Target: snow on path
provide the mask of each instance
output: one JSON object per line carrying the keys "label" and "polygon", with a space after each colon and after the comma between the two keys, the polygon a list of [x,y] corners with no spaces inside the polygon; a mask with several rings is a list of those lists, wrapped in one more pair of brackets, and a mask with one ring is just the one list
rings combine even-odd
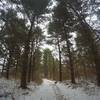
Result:
{"label": "snow on path", "polygon": [[55,97],[56,95],[56,100],[66,100],[66,98],[64,98],[64,96],[61,92],[60,88],[55,84],[52,84],[52,87],[54,91]]}
{"label": "snow on path", "polygon": [[43,79],[43,81],[42,85],[40,85],[36,91],[31,94],[31,98],[30,96],[27,96],[25,100],[56,100],[54,92],[51,86],[51,84],[54,84],[54,82],[46,79]]}
{"label": "snow on path", "polygon": [[0,95],[4,95],[6,97],[0,97],[0,100],[100,100],[100,90],[99,88],[92,85],[90,89],[88,87],[86,88],[80,87],[72,88],[72,86],[69,87],[69,85],[64,85],[63,83],[59,83],[55,84],[55,83],[56,82],[45,79],[43,79],[43,83],[39,86],[34,86],[34,84],[30,85],[31,90],[24,90],[20,89],[16,86],[16,82],[10,80],[8,81],[4,79],[0,79]]}

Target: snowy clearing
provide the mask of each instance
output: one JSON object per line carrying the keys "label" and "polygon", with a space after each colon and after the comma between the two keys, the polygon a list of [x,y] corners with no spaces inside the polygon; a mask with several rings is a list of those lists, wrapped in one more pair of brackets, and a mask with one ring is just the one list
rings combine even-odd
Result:
{"label": "snowy clearing", "polygon": [[68,83],[56,83],[56,85],[54,81],[46,80],[48,79],[43,79],[43,83],[40,85],[39,86],[33,83],[32,82],[29,86],[29,89],[25,90],[20,89],[18,86],[19,86],[19,82],[18,81],[10,80],[0,79],[0,100],[100,100],[100,88],[96,86],[92,83],[88,83],[90,82],[75,85],[71,85]]}

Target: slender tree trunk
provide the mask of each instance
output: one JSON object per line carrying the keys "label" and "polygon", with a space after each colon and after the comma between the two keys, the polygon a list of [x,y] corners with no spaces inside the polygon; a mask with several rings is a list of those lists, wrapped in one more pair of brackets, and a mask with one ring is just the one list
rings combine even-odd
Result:
{"label": "slender tree trunk", "polygon": [[44,77],[47,78],[49,77],[48,66],[49,65],[45,64],[44,71]]}
{"label": "slender tree trunk", "polygon": [[55,66],[56,68],[55,64],[55,60],[53,58],[53,73],[52,77],[53,75],[53,79],[54,81],[56,76],[55,75]]}
{"label": "slender tree trunk", "polygon": [[62,70],[61,57],[61,50],[60,45],[59,38],[57,38],[58,44],[59,56],[59,81],[62,81]]}
{"label": "slender tree trunk", "polygon": [[11,53],[8,59],[8,62],[6,70],[6,78],[9,79],[9,71],[11,63]]}
{"label": "slender tree trunk", "polygon": [[6,57],[4,57],[3,65],[2,70],[2,76],[4,76],[4,72],[6,60]]}
{"label": "slender tree trunk", "polygon": [[35,63],[35,58],[34,45],[34,39],[32,42],[32,46],[31,50],[32,48],[31,53],[31,64],[30,68],[31,66],[30,71],[30,77],[29,75],[30,79],[30,80],[34,81],[34,75],[35,77],[34,73]]}
{"label": "slender tree trunk", "polygon": [[17,75],[18,71],[18,65],[19,61],[18,60],[20,59],[17,59],[17,63],[15,65],[15,78],[16,80],[18,73]]}
{"label": "slender tree trunk", "polygon": [[21,75],[22,73],[21,78],[21,88],[25,89],[26,87],[27,89],[27,74],[28,62],[28,49],[30,48],[27,47],[28,45],[25,47],[25,52],[23,56],[23,64],[22,62],[23,66],[22,64],[22,70]]}
{"label": "slender tree trunk", "polygon": [[8,64],[6,71],[6,78],[9,79],[9,66]]}
{"label": "slender tree trunk", "polygon": [[85,64],[83,64],[84,75],[86,80],[87,80],[87,75],[88,77],[87,73],[87,70]]}
{"label": "slender tree trunk", "polygon": [[28,33],[28,37],[26,43],[25,42],[25,47],[23,56],[22,69],[21,78],[21,82],[20,85],[22,89],[23,87],[23,89],[27,88],[27,77],[28,63],[28,57],[30,48],[29,44],[30,46],[30,41],[32,32],[32,28],[34,23],[34,20],[31,24],[30,29]]}
{"label": "slender tree trunk", "polygon": [[49,68],[47,62],[47,54],[44,62],[44,77],[47,78],[49,77],[49,71],[48,73]]}
{"label": "slender tree trunk", "polygon": [[[68,35],[69,34],[65,33],[66,37],[66,42],[68,54],[69,60],[70,69],[71,79],[71,83],[75,84],[76,83],[75,80],[75,73],[73,63],[72,56],[70,48],[70,43],[68,39]],[[65,32],[66,32],[66,31],[65,30]]]}
{"label": "slender tree trunk", "polygon": [[31,80],[31,76],[32,64],[32,49],[31,49],[29,61],[29,65],[28,74],[28,82],[32,81]]}
{"label": "slender tree trunk", "polygon": [[[32,68],[31,73],[32,81],[36,80],[35,79],[34,77],[35,77],[34,73],[35,65],[35,53],[32,57]],[[33,65],[34,63],[34,67]]]}
{"label": "slender tree trunk", "polygon": [[73,64],[72,59],[70,53],[69,56],[70,61],[68,62],[70,62],[70,66],[71,76],[71,81],[74,85],[76,83],[75,80],[75,74]]}
{"label": "slender tree trunk", "polygon": [[80,77],[79,68],[76,68],[76,73],[78,81],[79,83]]}

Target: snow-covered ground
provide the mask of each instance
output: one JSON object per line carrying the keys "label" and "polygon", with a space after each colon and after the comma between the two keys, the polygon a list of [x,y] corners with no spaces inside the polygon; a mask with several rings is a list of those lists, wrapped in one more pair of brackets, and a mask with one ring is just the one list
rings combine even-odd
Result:
{"label": "snow-covered ground", "polygon": [[54,81],[46,80],[48,79],[43,79],[43,83],[40,85],[39,86],[34,83],[32,83],[29,85],[29,89],[25,90],[23,90],[20,88],[19,87],[19,83],[18,81],[10,80],[0,79],[0,100],[100,100],[100,88],[96,86],[92,83],[88,82],[84,82],[76,85],[72,85],[67,82],[63,83],[56,83],[56,85]]}

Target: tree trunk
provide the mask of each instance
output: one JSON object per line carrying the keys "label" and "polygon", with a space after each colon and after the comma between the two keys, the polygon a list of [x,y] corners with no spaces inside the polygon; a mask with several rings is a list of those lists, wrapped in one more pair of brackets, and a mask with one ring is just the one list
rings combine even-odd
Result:
{"label": "tree trunk", "polygon": [[9,79],[9,71],[11,63],[11,54],[8,59],[8,62],[6,70],[6,78]]}
{"label": "tree trunk", "polygon": [[32,32],[32,28],[34,23],[34,20],[31,24],[30,29],[28,33],[28,37],[26,43],[25,42],[25,47],[23,57],[22,67],[21,80],[21,85],[20,83],[21,88],[25,89],[26,87],[27,89],[27,77],[28,63],[28,57],[30,48],[29,44],[30,46],[30,41]]}
{"label": "tree trunk", "polygon": [[97,79],[97,83],[99,87],[100,85],[100,59],[98,59],[96,57],[95,63],[96,69]]}
{"label": "tree trunk", "polygon": [[61,57],[61,50],[60,45],[59,38],[57,38],[58,44],[59,56],[59,81],[62,81],[62,70]]}
{"label": "tree trunk", "polygon": [[84,75],[86,80],[87,80],[87,75],[88,77],[87,73],[87,70],[85,64],[83,64]]}
{"label": "tree trunk", "polygon": [[[33,82],[35,80],[34,76],[35,77],[34,71],[35,69],[35,65],[36,67],[35,62],[35,53],[32,57],[32,64],[31,77]],[[33,65],[34,63],[34,67]]]}
{"label": "tree trunk", "polygon": [[1,73],[3,77],[4,75],[4,69],[5,69],[6,57],[4,57],[3,65],[2,69],[2,73]]}
{"label": "tree trunk", "polygon": [[50,76],[47,74],[49,74],[48,71],[48,65],[46,64],[44,68],[44,77],[47,78]]}
{"label": "tree trunk", "polygon": [[17,63],[15,65],[15,74],[14,75],[16,80],[18,73],[17,75],[18,71],[18,67],[19,59],[17,59]]}
{"label": "tree trunk", "polygon": [[[75,80],[75,73],[73,64],[71,51],[70,48],[70,43],[68,39],[68,35],[69,34],[65,33],[66,37],[66,42],[68,54],[69,59],[70,71],[71,79],[71,83],[75,84],[76,83]],[[65,32],[66,32],[66,31],[65,30]]]}
{"label": "tree trunk", "polygon": [[55,63],[55,59],[53,59],[53,69],[52,69],[53,71],[52,75],[53,73],[52,77],[54,81],[56,79],[55,76],[56,78],[55,74],[56,76],[55,71],[55,66],[56,68]]}
{"label": "tree trunk", "polygon": [[30,53],[29,63],[28,76],[28,82],[32,81],[31,80],[31,76],[32,64],[32,50]]}

